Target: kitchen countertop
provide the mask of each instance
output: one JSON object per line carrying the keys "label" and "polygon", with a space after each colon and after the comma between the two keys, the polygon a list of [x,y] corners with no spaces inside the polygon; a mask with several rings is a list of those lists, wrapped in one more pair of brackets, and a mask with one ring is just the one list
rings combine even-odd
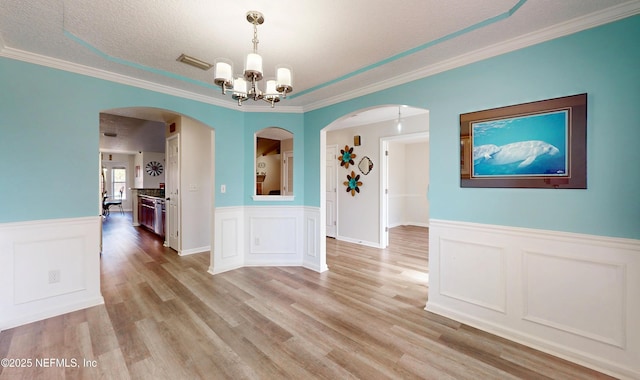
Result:
{"label": "kitchen countertop", "polygon": [[160,196],[156,196],[148,195],[138,194],[138,197],[149,198],[149,199],[160,200],[165,201],[165,198]]}

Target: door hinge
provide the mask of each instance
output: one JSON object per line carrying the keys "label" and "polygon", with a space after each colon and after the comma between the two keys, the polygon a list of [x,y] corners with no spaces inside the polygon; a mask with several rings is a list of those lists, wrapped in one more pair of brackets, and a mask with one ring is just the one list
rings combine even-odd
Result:
{"label": "door hinge", "polygon": [[385,227],[385,232],[388,232],[389,230],[389,228],[387,227]]}
{"label": "door hinge", "polygon": [[385,150],[385,156],[388,156],[389,155],[389,151],[387,150]]}

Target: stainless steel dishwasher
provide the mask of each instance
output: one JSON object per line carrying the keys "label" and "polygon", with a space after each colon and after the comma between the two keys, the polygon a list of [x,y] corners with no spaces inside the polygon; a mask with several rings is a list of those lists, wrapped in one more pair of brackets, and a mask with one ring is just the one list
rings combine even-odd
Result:
{"label": "stainless steel dishwasher", "polygon": [[159,235],[163,235],[163,211],[165,203],[165,199],[155,199],[154,219],[153,228],[154,232]]}

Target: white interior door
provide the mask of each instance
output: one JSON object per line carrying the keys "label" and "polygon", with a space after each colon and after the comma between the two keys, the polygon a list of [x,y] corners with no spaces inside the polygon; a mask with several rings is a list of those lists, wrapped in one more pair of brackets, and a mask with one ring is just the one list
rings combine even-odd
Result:
{"label": "white interior door", "polygon": [[337,145],[326,146],[326,228],[326,236],[335,238],[337,233],[337,161]]}
{"label": "white interior door", "polygon": [[178,134],[167,139],[167,146],[166,150],[167,160],[166,185],[165,193],[166,203],[166,226],[165,230],[166,236],[166,244],[173,249],[179,252],[180,248],[180,194],[179,190],[180,180],[180,139]]}

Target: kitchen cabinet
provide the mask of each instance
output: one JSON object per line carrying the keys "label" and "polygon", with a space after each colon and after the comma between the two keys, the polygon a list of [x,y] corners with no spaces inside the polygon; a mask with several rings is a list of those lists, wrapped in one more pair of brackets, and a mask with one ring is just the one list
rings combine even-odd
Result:
{"label": "kitchen cabinet", "polygon": [[165,210],[164,199],[146,196],[138,196],[138,223],[142,226],[161,236],[165,235],[164,229],[165,219]]}

